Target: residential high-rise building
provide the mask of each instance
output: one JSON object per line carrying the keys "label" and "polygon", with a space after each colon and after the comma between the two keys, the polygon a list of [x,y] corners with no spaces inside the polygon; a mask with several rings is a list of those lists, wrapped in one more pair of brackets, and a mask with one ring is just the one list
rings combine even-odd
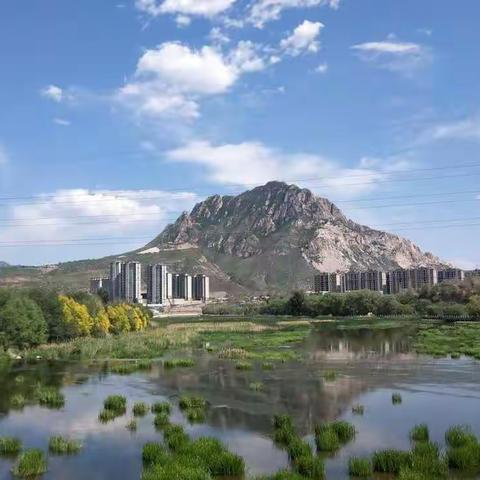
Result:
{"label": "residential high-rise building", "polygon": [[341,292],[347,292],[361,290],[361,272],[355,272],[351,271],[353,272],[348,272],[341,275]]}
{"label": "residential high-rise building", "polygon": [[199,300],[205,302],[209,301],[209,277],[204,275],[195,275],[193,279],[193,300]]}
{"label": "residential high-rise building", "polygon": [[111,285],[110,284],[110,279],[108,278],[93,278],[91,279],[90,280],[90,293],[92,294],[96,294],[102,289],[104,289],[108,291],[110,296]]}
{"label": "residential high-rise building", "polygon": [[439,270],[438,273],[438,283],[451,282],[460,282],[464,280],[465,278],[465,273],[464,271],[460,269],[451,268],[449,269]]}
{"label": "residential high-rise building", "polygon": [[167,299],[173,299],[173,276],[171,273],[167,273]]}
{"label": "residential high-rise building", "polygon": [[369,290],[379,292],[386,292],[387,282],[386,273],[381,271],[368,271],[366,272],[361,272],[360,277],[360,288],[363,290]]}
{"label": "residential high-rise building", "polygon": [[167,300],[168,287],[167,282],[167,269],[166,265],[156,264],[154,265],[149,265],[147,269],[147,300],[149,304],[165,304]]}
{"label": "residential high-rise building", "polygon": [[314,291],[317,293],[331,293],[340,291],[340,276],[335,273],[320,273],[314,276]]}
{"label": "residential high-rise building", "polygon": [[436,269],[432,268],[417,268],[409,271],[412,277],[413,289],[418,290],[425,286],[432,286],[438,284],[438,274]]}
{"label": "residential high-rise building", "polygon": [[124,298],[123,290],[122,273],[122,267],[123,263],[120,261],[115,261],[110,264],[110,299],[113,301],[119,300]]}
{"label": "residential high-rise building", "polygon": [[123,299],[129,302],[140,302],[142,297],[141,292],[141,264],[137,262],[122,263],[122,273],[121,277],[122,281],[122,287]]}
{"label": "residential high-rise building", "polygon": [[177,279],[178,285],[177,290],[178,298],[180,298],[188,301],[192,300],[193,290],[192,280],[192,276],[188,274],[180,274]]}
{"label": "residential high-rise building", "polygon": [[399,293],[404,290],[408,290],[413,288],[412,279],[409,270],[398,269],[387,273],[387,287],[388,293],[393,294]]}

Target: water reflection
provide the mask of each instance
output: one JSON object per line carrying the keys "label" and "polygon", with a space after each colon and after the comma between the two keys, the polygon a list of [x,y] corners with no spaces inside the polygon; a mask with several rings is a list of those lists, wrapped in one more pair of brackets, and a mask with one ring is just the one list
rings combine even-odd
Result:
{"label": "water reflection", "polygon": [[[271,441],[271,415],[276,412],[287,412],[293,415],[300,432],[305,435],[312,432],[315,422],[341,417],[353,422],[359,431],[358,437],[327,462],[328,479],[347,478],[346,466],[349,456],[370,454],[375,449],[388,447],[409,448],[408,431],[415,423],[428,422],[434,440],[442,443],[444,431],[452,424],[469,423],[480,435],[480,418],[477,413],[480,397],[480,370],[477,362],[465,359],[453,360],[419,357],[410,352],[411,332],[402,328],[376,331],[322,330],[314,332],[305,343],[305,361],[277,365],[274,370],[262,370],[259,364],[251,371],[236,371],[232,362],[223,361],[210,354],[199,352],[195,368],[164,371],[159,363],[150,371],[127,376],[109,375],[104,363],[82,364],[75,363],[26,365],[0,370],[0,436],[11,435],[20,437],[26,446],[47,449],[49,435],[60,434],[80,439],[85,443],[81,455],[66,458],[56,457],[50,459],[46,479],[137,479],[141,472],[140,448],[147,441],[161,439],[161,433],[154,431],[152,415],[138,420],[138,432],[133,434],[124,428],[130,417],[126,416],[103,426],[96,420],[104,398],[112,393],[126,395],[131,406],[134,401],[152,402],[168,398],[175,404],[179,393],[190,392],[203,395],[209,402],[206,424],[188,425],[187,430],[194,437],[209,435],[221,439],[234,451],[243,455],[252,474],[271,472],[287,466],[287,457]],[[67,399],[62,410],[48,410],[35,404],[33,393],[37,383],[61,388]],[[21,393],[28,401],[22,412],[10,409],[11,396]],[[0,459],[0,479],[10,478],[11,460]],[[391,400],[392,391],[402,392],[403,404],[393,407]],[[364,416],[352,415],[351,406],[358,403],[365,406]],[[174,408],[172,422],[186,423],[178,408]],[[335,381],[325,381],[324,372],[332,369],[338,373]],[[252,391],[249,387],[251,382],[262,382],[262,391]]]}

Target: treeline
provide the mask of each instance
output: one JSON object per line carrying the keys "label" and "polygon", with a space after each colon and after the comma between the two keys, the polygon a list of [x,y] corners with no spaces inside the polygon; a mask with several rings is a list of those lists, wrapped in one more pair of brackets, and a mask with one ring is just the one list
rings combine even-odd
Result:
{"label": "treeline", "polygon": [[30,289],[0,289],[0,353],[10,348],[22,349],[50,342],[57,342],[70,340],[77,337],[93,336],[102,337],[107,335],[142,330],[148,325],[151,318],[151,312],[142,306],[123,304],[105,305],[100,297],[83,292],[76,292],[65,295],[60,294],[55,291],[39,288]]}
{"label": "treeline", "polygon": [[276,297],[260,303],[248,302],[233,304],[212,304],[204,308],[204,314],[229,315],[253,315],[257,314],[307,316],[313,317],[320,316],[349,316],[373,314],[382,316],[389,315],[408,315],[434,317],[467,317],[480,319],[480,284],[469,281],[459,284],[452,284],[446,283],[430,287],[425,287],[418,292],[409,291],[396,295],[383,295],[379,293],[366,290],[346,293],[342,294],[338,293],[319,295],[307,295],[302,292],[295,292],[289,297]]}

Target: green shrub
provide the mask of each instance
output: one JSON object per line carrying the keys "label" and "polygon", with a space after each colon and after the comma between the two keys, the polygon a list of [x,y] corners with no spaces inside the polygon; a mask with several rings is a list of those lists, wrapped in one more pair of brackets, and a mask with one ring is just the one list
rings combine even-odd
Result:
{"label": "green shrub", "polygon": [[11,456],[16,455],[20,452],[22,448],[22,444],[20,440],[16,438],[10,437],[0,437],[0,456]]}
{"label": "green shrub", "polygon": [[378,451],[373,454],[372,461],[373,471],[381,473],[399,474],[400,470],[403,468],[411,467],[412,463],[412,454],[408,452],[391,449]]}
{"label": "green shrub", "polygon": [[44,474],[47,470],[47,462],[44,454],[41,450],[37,449],[29,449],[24,452],[20,457],[18,461],[13,468],[14,475],[23,478],[29,478],[38,476]]}
{"label": "green shrub", "polygon": [[82,445],[80,441],[67,439],[60,436],[55,436],[50,438],[49,443],[49,451],[54,454],[60,455],[63,454],[74,454],[78,453],[81,449]]}
{"label": "green shrub", "polygon": [[155,402],[151,407],[151,409],[152,413],[156,414],[161,413],[165,413],[169,415],[171,411],[171,406],[168,402],[164,401],[166,402]]}
{"label": "green shrub", "polygon": [[26,401],[25,397],[21,394],[14,394],[10,399],[10,407],[13,409],[19,410],[23,409],[26,403]]}
{"label": "green shrub", "polygon": [[359,477],[370,477],[373,473],[373,468],[370,459],[366,458],[353,457],[349,459],[349,475]]}
{"label": "green shrub", "polygon": [[168,457],[168,453],[165,449],[160,443],[154,442],[147,442],[143,447],[142,454],[142,458],[144,466],[150,466],[154,464],[159,464],[164,463]]}
{"label": "green shrub", "polygon": [[457,425],[451,427],[446,431],[445,436],[445,440],[448,446],[453,448],[462,447],[470,443],[476,443],[476,436],[472,433],[471,428],[467,425]]}
{"label": "green shrub", "polygon": [[413,427],[410,432],[410,438],[412,441],[419,442],[428,442],[429,440],[429,429],[427,424],[418,424]]}
{"label": "green shrub", "polygon": [[144,416],[148,413],[149,409],[148,405],[144,402],[138,402],[136,403],[135,403],[132,410],[134,416]]}

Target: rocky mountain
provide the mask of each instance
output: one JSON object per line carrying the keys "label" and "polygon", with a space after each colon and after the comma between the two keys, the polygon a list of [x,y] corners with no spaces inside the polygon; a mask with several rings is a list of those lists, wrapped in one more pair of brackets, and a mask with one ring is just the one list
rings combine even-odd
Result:
{"label": "rocky mountain", "polygon": [[417,266],[441,266],[441,261],[429,253],[424,253],[412,242],[397,236],[360,225],[350,220],[329,200],[316,196],[309,190],[279,182],[271,182],[236,196],[212,196],[195,206],[191,212],[182,214],[174,224],[167,226],[161,234],[137,253],[141,255],[185,251],[194,252],[216,269],[210,273],[214,278],[221,271],[224,278],[249,290],[264,291],[298,287],[308,287],[316,270],[329,272],[354,270],[406,268]]}
{"label": "rocky mountain", "polygon": [[190,213],[184,212],[174,224],[167,226],[161,234],[143,248],[119,255],[97,259],[63,263],[49,268],[31,267],[0,269],[0,285],[12,285],[41,283],[64,288],[87,288],[90,277],[107,276],[109,262],[117,258],[139,261],[143,264],[164,263],[174,272],[204,273],[211,277],[211,290],[239,294],[251,292],[282,292],[297,288],[312,288],[313,275],[318,271],[332,272],[353,270],[407,268],[417,266],[438,266],[442,264],[438,258],[423,252],[411,242],[397,236],[360,225],[350,220],[329,200],[316,196],[309,190],[279,182],[271,182],[236,196],[223,196],[215,195],[196,205]]}

